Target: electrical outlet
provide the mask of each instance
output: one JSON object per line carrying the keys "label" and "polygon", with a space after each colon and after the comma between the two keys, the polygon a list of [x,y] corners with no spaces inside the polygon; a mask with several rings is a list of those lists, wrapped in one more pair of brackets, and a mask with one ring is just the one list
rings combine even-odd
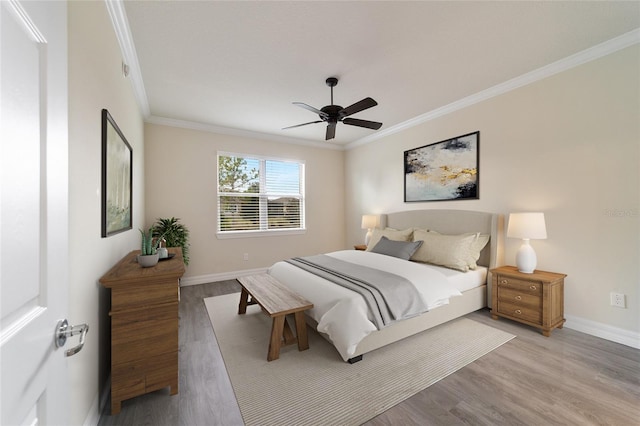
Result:
{"label": "electrical outlet", "polygon": [[244,253],[243,255],[243,259],[244,261],[248,261],[249,259],[249,255],[248,253]]}
{"label": "electrical outlet", "polygon": [[626,308],[626,295],[621,293],[610,292],[610,300],[611,306],[623,308]]}

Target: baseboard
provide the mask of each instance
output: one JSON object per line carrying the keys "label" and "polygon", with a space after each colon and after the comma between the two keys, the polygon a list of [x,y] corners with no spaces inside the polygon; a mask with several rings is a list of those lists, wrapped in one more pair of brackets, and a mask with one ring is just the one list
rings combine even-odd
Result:
{"label": "baseboard", "polygon": [[228,280],[237,278],[237,277],[250,275],[263,273],[267,272],[267,268],[258,268],[254,269],[250,269],[246,270],[236,271],[214,274],[210,274],[198,276],[188,277],[183,277],[180,281],[180,286],[182,287],[186,286],[197,285],[215,282]]}
{"label": "baseboard", "polygon": [[[88,414],[83,423],[83,426],[95,426],[99,424],[101,413],[103,413],[107,404],[110,393],[110,385],[111,381],[109,377],[105,383],[103,391],[97,393]],[[102,395],[102,398],[99,397]]]}
{"label": "baseboard", "polygon": [[99,400],[99,393],[97,393],[92,404],[90,409],[83,423],[83,426],[94,426],[99,424],[100,417]]}
{"label": "baseboard", "polygon": [[640,333],[627,330],[582,318],[569,315],[565,315],[566,319],[565,327],[591,335],[638,349],[640,349]]}

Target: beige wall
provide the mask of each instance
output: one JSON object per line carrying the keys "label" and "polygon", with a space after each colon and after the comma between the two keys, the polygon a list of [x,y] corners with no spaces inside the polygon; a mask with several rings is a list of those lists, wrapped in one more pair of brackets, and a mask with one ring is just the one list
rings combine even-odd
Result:
{"label": "beige wall", "polygon": [[[360,214],[429,208],[446,208],[490,211],[505,214],[521,211],[543,211],[546,217],[548,239],[531,242],[538,255],[538,269],[567,273],[564,304],[568,327],[594,323],[629,331],[636,340],[640,329],[640,248],[640,154],[640,45],[634,46],[532,84],[346,152],[346,191],[347,243],[352,244],[362,241],[363,232],[359,227]],[[403,203],[403,151],[477,130],[480,130],[480,200],[427,203]],[[614,290],[627,294],[627,310],[609,306],[609,293]],[[519,241],[506,239],[505,262],[514,264]]]}
{"label": "beige wall", "polygon": [[[219,278],[233,277],[234,272],[265,268],[277,261],[294,256],[314,254],[341,249],[345,247],[344,216],[344,164],[342,151],[218,134],[206,131],[164,126],[156,124],[145,124],[146,203],[146,223],[149,227],[157,218],[178,217],[190,231],[190,262],[183,282],[197,283],[213,281]],[[306,183],[306,234],[295,235],[226,239],[217,239],[216,164],[218,151],[268,156],[303,161],[305,165]],[[244,252],[250,256],[248,261],[243,260]]]}
{"label": "beige wall", "polygon": [[[130,82],[121,74],[121,52],[104,2],[68,2],[69,48],[69,240],[70,270],[69,295],[69,322],[74,323],[89,323],[90,329],[83,350],[69,360],[71,392],[69,408],[71,424],[79,424],[96,417],[99,392],[103,390],[109,373],[109,292],[99,286],[98,280],[109,268],[128,252],[139,247],[139,237],[137,228],[141,227],[144,210],[144,128],[141,114],[133,96]],[[132,147],[134,159],[133,166],[133,229],[108,238],[101,238],[101,108],[108,109]]]}

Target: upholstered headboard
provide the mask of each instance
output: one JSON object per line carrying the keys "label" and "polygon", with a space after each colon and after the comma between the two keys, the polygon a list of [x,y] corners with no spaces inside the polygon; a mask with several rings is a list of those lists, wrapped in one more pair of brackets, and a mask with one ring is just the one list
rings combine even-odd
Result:
{"label": "upholstered headboard", "polygon": [[[490,235],[489,242],[482,251],[477,263],[490,269],[504,264],[503,221],[503,216],[499,214],[475,211],[459,210],[444,210],[433,209],[429,210],[415,210],[390,213],[384,216],[387,222],[383,226],[399,229],[404,229],[412,227],[433,230],[441,233],[454,235],[470,232],[478,232]],[[491,275],[488,279],[488,290],[490,295],[491,287]],[[490,297],[488,299],[490,304]]]}
{"label": "upholstered headboard", "polygon": [[386,226],[397,229],[404,229],[412,227],[432,230],[446,234],[460,234],[470,232],[478,232],[490,235],[490,241],[482,251],[478,264],[492,268],[502,264],[503,251],[502,216],[498,214],[475,211],[457,210],[413,210],[386,214]]}

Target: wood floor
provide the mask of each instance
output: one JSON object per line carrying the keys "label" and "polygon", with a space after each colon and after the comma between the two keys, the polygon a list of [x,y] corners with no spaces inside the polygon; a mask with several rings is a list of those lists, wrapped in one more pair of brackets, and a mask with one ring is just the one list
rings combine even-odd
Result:
{"label": "wood floor", "polygon": [[[395,425],[640,425],[640,350],[635,349],[568,329],[555,330],[548,339],[537,330],[503,319],[493,321],[487,309],[467,315],[470,319],[510,332],[517,337],[499,348],[366,423],[367,426]],[[98,426],[123,425],[237,426],[243,423],[202,298],[241,291],[239,285],[234,280],[181,288],[180,316],[179,395],[169,396],[169,388],[122,402],[122,412],[115,416],[103,413]]]}

